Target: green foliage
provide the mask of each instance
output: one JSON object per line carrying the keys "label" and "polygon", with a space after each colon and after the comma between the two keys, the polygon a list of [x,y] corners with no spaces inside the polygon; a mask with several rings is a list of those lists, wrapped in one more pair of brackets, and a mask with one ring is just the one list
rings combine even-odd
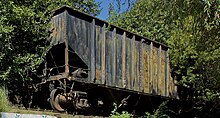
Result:
{"label": "green foliage", "polygon": [[121,113],[116,112],[112,114],[111,114],[110,118],[130,118],[131,116],[131,114],[127,113],[129,112],[124,111]]}
{"label": "green foliage", "polygon": [[144,117],[147,118],[170,118],[170,116],[169,116],[165,113],[169,111],[169,112],[171,111],[167,109],[169,108],[166,106],[168,101],[167,101],[165,102],[164,102],[161,104],[160,105],[153,113],[153,114],[148,113],[150,112],[146,112]]}
{"label": "green foliage", "polygon": [[135,33],[149,38],[153,40],[156,40],[162,42],[166,42],[164,41],[168,38],[167,31],[170,26],[167,24],[165,24],[167,17],[168,11],[165,11],[163,10],[165,2],[160,0],[138,0],[129,11],[121,14],[117,14],[117,12],[111,12],[116,14],[111,15],[109,19],[110,22]]}
{"label": "green foliage", "polygon": [[99,9],[99,3],[97,3],[93,0],[58,0],[60,1],[54,0],[39,0],[35,1],[31,0],[4,0],[0,2],[0,67],[1,65],[0,72],[0,82],[1,82],[20,81],[30,80],[39,65],[43,60],[42,60],[45,55],[45,51],[47,50],[47,46],[45,45],[46,39],[50,36],[48,31],[50,24],[50,19],[53,14],[53,11],[59,7],[66,5],[72,6],[72,7],[88,13],[95,16],[99,14],[100,10]]}
{"label": "green foliage", "polygon": [[[153,113],[154,114],[152,114],[148,112],[146,112],[144,116],[141,117],[145,118],[170,118],[170,116],[165,113],[169,112],[173,112],[172,111],[168,109],[167,105],[168,101],[167,101],[165,102],[164,102],[161,104],[160,105]],[[114,104],[115,107],[110,116],[112,118],[129,118],[133,115],[129,113],[125,111],[124,111],[121,113],[117,112],[117,108],[118,109],[116,104]]]}
{"label": "green foliage", "polygon": [[1,97],[0,102],[0,112],[6,112],[11,110],[11,108],[8,98],[7,94],[7,90],[3,87],[0,87],[0,99]]}
{"label": "green foliage", "polygon": [[131,114],[127,113],[129,112],[124,111],[121,113],[117,112],[118,107],[117,106],[114,102],[114,106],[113,104],[114,108],[114,110],[112,112],[110,116],[110,118],[130,118],[131,116]]}
{"label": "green foliage", "polygon": [[186,100],[192,102],[192,109],[198,111],[193,115],[198,115],[210,117],[214,114],[218,114],[220,109],[219,107],[220,95],[220,34],[220,0],[177,0],[172,1],[166,0],[138,0],[131,9],[126,12],[118,15],[117,12],[109,18],[110,22],[133,32],[147,37],[154,40],[168,44],[171,49],[170,52],[172,74],[178,81],[180,99],[184,101]]}
{"label": "green foliage", "polygon": [[122,0],[124,1],[118,0],[112,0],[109,5],[109,15],[108,13],[109,17],[109,20],[114,20],[111,18],[116,18],[118,14],[119,16],[121,12],[122,13],[125,11],[130,10],[136,1],[137,0]]}

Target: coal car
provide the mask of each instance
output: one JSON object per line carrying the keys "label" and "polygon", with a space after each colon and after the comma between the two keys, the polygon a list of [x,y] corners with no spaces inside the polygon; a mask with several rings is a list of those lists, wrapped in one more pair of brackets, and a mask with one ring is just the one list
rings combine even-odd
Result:
{"label": "coal car", "polygon": [[71,109],[83,111],[95,111],[108,110],[112,108],[112,104],[115,103],[120,108],[128,108],[133,111],[141,105],[141,109],[151,107],[150,103],[157,103],[158,100],[170,98],[178,99],[177,88],[174,81],[171,76],[170,72],[169,51],[169,47],[163,44],[135,34],[113,25],[94,17],[76,10],[67,6],[65,6],[55,11],[51,21],[51,34],[49,40],[50,46],[46,54],[45,60],[40,67],[40,73],[42,80],[37,86],[39,91],[44,92],[43,96],[49,98],[48,100],[53,109],[62,112]]}

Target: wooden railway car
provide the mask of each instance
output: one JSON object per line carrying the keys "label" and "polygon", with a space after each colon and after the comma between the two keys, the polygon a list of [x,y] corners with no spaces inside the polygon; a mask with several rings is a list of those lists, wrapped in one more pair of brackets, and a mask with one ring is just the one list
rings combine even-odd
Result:
{"label": "wooden railway car", "polygon": [[[130,32],[113,25],[111,25],[106,22],[66,6],[56,10],[51,22],[51,35],[49,39],[50,44],[50,48],[48,51],[44,62],[39,69],[43,78],[41,83],[38,84],[39,89],[43,90],[45,94],[44,96],[49,98],[50,103],[53,108],[58,111],[64,111],[67,109],[95,111],[97,108],[108,109],[114,102],[120,107],[130,106],[130,110],[134,110],[139,103],[143,105],[141,102],[147,103],[156,99],[173,98],[177,99],[177,89],[172,78],[171,79],[168,50],[170,49],[165,45]],[[46,92],[50,93],[47,97]],[[140,97],[142,101],[140,102]]]}

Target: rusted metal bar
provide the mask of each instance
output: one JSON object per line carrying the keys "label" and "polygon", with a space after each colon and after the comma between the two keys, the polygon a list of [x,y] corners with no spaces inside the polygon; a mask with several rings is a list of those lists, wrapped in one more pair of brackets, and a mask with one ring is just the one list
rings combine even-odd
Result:
{"label": "rusted metal bar", "polygon": [[67,11],[65,11],[64,14],[64,18],[62,20],[62,26],[63,32],[63,36],[65,43],[65,70],[66,78],[69,79],[69,51],[68,53],[69,48],[68,50],[69,45],[68,44],[67,33],[66,29],[67,31],[66,23]]}
{"label": "rusted metal bar", "polygon": [[87,78],[88,77],[88,73],[81,68],[79,68],[73,72],[72,73],[73,78],[74,77],[83,78]]}

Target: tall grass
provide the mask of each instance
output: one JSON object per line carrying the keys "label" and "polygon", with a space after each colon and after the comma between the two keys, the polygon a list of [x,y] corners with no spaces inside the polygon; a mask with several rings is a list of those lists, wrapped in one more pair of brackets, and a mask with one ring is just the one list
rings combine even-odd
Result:
{"label": "tall grass", "polygon": [[6,87],[0,87],[0,112],[5,112],[10,111],[11,107],[8,99],[8,91],[4,88]]}

